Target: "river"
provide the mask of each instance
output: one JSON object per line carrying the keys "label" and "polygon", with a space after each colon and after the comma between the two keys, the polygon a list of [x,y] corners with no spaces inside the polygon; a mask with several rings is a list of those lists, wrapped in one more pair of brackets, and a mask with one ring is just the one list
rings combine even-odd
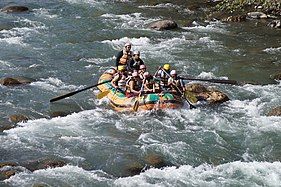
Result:
{"label": "river", "polygon": [[[37,184],[48,186],[281,186],[281,145],[281,117],[265,116],[270,109],[281,105],[281,84],[269,79],[271,75],[281,70],[281,43],[280,30],[272,29],[263,25],[260,20],[255,20],[238,23],[223,23],[219,21],[206,21],[198,19],[190,26],[184,25],[198,16],[178,3],[163,3],[159,1],[53,0],[48,1],[38,0],[15,0],[12,2],[30,7],[33,12],[12,14],[0,13],[0,77],[21,76],[36,79],[30,84],[17,87],[0,86],[0,123],[4,124],[11,114],[23,114],[31,118],[27,123],[20,123],[17,127],[0,133],[0,162],[13,162],[20,163],[47,157],[54,157],[66,160],[67,165],[55,168],[42,169],[32,172],[21,166],[23,171],[1,182],[0,186],[30,186]],[[152,72],[160,65],[168,63],[182,75],[200,78],[224,78],[255,83],[241,86],[203,83],[221,90],[229,96],[230,101],[215,107],[200,107],[190,110],[186,109],[131,113],[117,113],[110,108],[106,98],[100,100],[96,99],[97,89],[85,91],[58,102],[50,103],[50,98],[95,84],[100,76],[106,69],[115,64],[115,56],[129,40],[133,44],[132,49],[141,51],[141,57]],[[148,168],[139,174],[128,176],[126,168],[137,165],[146,165],[145,158],[149,155],[158,155],[168,164],[162,168]],[[169,31],[156,31],[148,29],[146,25],[154,21],[171,17],[179,24],[180,29]],[[70,114],[64,117],[49,118],[53,111],[62,111]],[[11,1],[1,0],[0,7],[7,5]]]}

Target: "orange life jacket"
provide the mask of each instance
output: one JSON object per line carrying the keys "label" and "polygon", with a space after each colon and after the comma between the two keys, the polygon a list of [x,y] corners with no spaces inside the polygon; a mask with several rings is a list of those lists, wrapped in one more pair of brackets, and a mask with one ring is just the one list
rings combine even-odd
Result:
{"label": "orange life jacket", "polygon": [[119,63],[123,65],[126,65],[129,60],[132,56],[132,55],[131,51],[127,53],[124,49],[123,51],[123,56],[120,58]]}

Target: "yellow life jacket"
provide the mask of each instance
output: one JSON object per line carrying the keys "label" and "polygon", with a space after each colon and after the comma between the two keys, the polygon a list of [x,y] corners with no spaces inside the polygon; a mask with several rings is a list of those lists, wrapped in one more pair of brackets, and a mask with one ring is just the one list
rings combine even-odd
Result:
{"label": "yellow life jacket", "polygon": [[129,60],[132,56],[131,51],[128,53],[124,50],[123,51],[123,56],[120,58],[119,63],[123,65],[126,65]]}

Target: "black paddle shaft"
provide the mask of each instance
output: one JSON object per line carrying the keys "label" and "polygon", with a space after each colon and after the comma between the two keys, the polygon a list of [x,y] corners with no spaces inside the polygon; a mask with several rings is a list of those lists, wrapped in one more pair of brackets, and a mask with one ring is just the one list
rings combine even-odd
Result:
{"label": "black paddle shaft", "polygon": [[51,102],[57,101],[63,99],[67,97],[69,97],[76,94],[81,92],[92,88],[106,83],[111,82],[111,80],[107,80],[109,81],[105,81],[91,86],[84,88],[83,89],[68,93],[69,94],[62,95],[54,98],[49,101]]}
{"label": "black paddle shaft", "polygon": [[216,83],[227,84],[235,85],[239,85],[239,82],[234,80],[230,80],[214,79],[203,79],[189,78],[179,77],[180,79],[187,80],[201,81],[210,82]]}

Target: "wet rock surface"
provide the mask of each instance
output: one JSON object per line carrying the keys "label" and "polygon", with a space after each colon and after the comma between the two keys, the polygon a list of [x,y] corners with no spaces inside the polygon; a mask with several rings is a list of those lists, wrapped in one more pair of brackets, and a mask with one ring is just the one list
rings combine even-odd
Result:
{"label": "wet rock surface", "polygon": [[9,121],[13,123],[26,122],[30,119],[26,116],[21,114],[15,114],[10,116],[9,117]]}
{"label": "wet rock surface", "polygon": [[228,96],[224,93],[220,91],[213,88],[208,88],[202,85],[203,84],[193,83],[195,84],[190,84],[186,85],[186,90],[190,92],[195,95],[195,96],[198,100],[199,101],[206,101],[210,104],[217,104],[225,102],[229,100]]}
{"label": "wet rock surface", "polygon": [[2,12],[9,13],[18,13],[25,12],[29,11],[29,8],[25,6],[14,5],[12,6],[7,6],[1,9]]}
{"label": "wet rock surface", "polygon": [[277,107],[276,107],[272,109],[271,109],[267,115],[268,116],[281,116],[281,106]]}
{"label": "wet rock surface", "polygon": [[23,77],[4,77],[6,78],[1,78],[0,80],[0,84],[4,85],[5,86],[16,86],[24,84],[28,84],[35,81],[34,79]]}
{"label": "wet rock surface", "polygon": [[176,22],[171,20],[163,20],[159,21],[153,22],[148,25],[149,28],[157,30],[165,30],[176,29],[178,26]]}

